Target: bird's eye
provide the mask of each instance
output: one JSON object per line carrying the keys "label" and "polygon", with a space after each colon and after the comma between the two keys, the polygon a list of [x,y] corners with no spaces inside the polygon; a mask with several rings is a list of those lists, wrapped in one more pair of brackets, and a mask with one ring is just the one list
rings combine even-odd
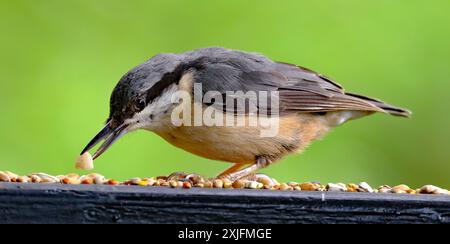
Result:
{"label": "bird's eye", "polygon": [[139,111],[141,111],[145,109],[146,105],[146,104],[145,100],[141,99],[141,101],[140,99],[136,105],[136,109]]}

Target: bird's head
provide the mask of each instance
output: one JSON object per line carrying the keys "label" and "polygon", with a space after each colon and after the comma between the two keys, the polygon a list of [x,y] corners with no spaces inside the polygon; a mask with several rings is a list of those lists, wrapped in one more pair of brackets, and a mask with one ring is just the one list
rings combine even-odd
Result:
{"label": "bird's head", "polygon": [[94,159],[98,157],[110,147],[115,142],[125,134],[134,130],[141,129],[153,130],[163,125],[162,117],[167,115],[174,106],[171,102],[171,98],[173,93],[178,90],[177,83],[184,71],[181,62],[182,56],[173,54],[160,54],[131,70],[122,77],[113,91],[110,100],[110,113],[105,126],[88,144],[84,149],[81,154],[86,152],[104,140],[104,143],[101,145],[93,156]]}

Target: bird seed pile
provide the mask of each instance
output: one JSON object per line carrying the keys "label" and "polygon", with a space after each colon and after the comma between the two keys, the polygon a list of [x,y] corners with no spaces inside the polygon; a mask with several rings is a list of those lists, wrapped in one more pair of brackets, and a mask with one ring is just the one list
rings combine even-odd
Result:
{"label": "bird seed pile", "polygon": [[240,180],[232,181],[226,179],[210,178],[206,178],[196,174],[189,174],[181,172],[176,172],[168,176],[162,176],[147,178],[134,178],[121,182],[113,179],[109,179],[100,174],[94,173],[80,176],[74,173],[63,175],[54,176],[43,173],[32,173],[25,176],[20,176],[8,171],[0,171],[0,182],[33,183],[73,184],[71,185],[88,184],[115,185],[129,185],[147,187],[160,187],[183,188],[188,189],[193,187],[202,188],[252,189],[259,189],[289,191],[322,191],[345,192],[395,193],[402,194],[439,194],[450,195],[450,191],[431,185],[426,185],[417,189],[413,189],[404,184],[391,187],[386,184],[377,188],[373,188],[368,184],[364,182],[357,184],[329,183],[324,185],[318,182],[312,182],[300,183],[296,182],[280,183],[276,180],[264,174],[257,174]]}

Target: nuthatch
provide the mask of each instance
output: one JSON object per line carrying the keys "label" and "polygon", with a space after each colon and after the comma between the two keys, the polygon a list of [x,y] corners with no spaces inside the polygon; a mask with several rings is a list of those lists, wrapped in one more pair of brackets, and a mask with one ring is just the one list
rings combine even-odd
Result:
{"label": "nuthatch", "polygon": [[[234,165],[218,176],[235,180],[252,174],[289,154],[302,151],[313,141],[321,137],[332,128],[350,120],[362,117],[377,112],[406,117],[411,114],[408,110],[392,106],[375,99],[347,92],[333,80],[311,70],[287,63],[275,62],[261,55],[216,47],[196,50],[180,54],[159,54],[125,74],[114,89],[110,101],[110,114],[105,127],[88,143],[82,155],[104,139],[104,142],[93,156],[95,159],[108,149],[114,142],[127,133],[139,129],[143,129],[154,132],[170,143],[189,152],[210,159],[233,163]],[[212,119],[220,118],[229,119],[243,119],[243,124],[220,125],[216,124],[174,124],[173,113],[181,108],[200,108],[202,112],[212,108],[215,114]],[[262,125],[246,123],[253,118],[266,118],[271,122],[276,121],[278,130],[271,136],[261,136],[261,131],[267,128]],[[271,95],[239,105],[233,104],[229,106],[228,101],[238,98],[249,92]],[[174,102],[174,95],[181,92],[194,97],[185,107],[186,103]],[[214,99],[198,99],[193,96],[196,92],[205,95],[209,92],[216,92]],[[271,102],[261,103],[263,99]],[[226,107],[223,100],[227,101]]]}

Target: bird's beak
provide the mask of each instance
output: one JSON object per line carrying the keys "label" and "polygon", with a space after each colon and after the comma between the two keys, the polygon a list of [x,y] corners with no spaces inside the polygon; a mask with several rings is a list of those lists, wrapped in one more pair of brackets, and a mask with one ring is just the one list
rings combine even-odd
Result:
{"label": "bird's beak", "polygon": [[97,158],[102,154],[110,147],[119,139],[128,132],[127,127],[128,129],[128,124],[123,124],[119,126],[116,128],[111,128],[110,126],[111,122],[108,122],[104,128],[93,138],[83,150],[81,153],[81,155],[88,151],[94,147],[103,140],[104,140],[104,142],[98,149],[93,156],[93,160]]}

